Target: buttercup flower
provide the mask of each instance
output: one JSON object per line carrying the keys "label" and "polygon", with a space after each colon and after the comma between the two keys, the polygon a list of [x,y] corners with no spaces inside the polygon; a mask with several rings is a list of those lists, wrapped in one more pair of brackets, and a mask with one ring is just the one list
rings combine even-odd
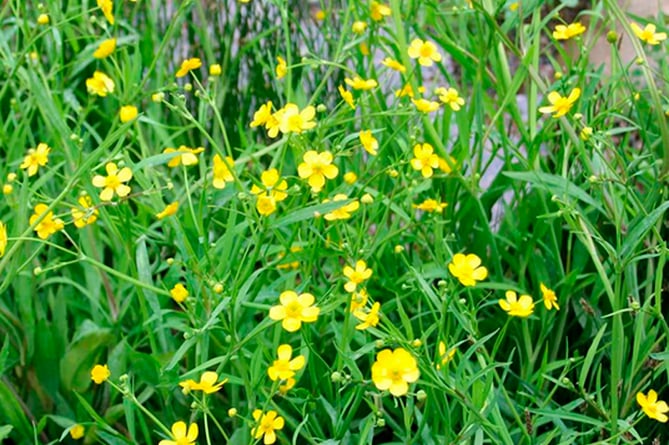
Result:
{"label": "buttercup flower", "polygon": [[[349,219],[354,211],[358,210],[359,206],[359,202],[356,200],[352,200],[352,201],[332,211],[325,214],[324,218],[328,221],[342,220]],[[349,199],[346,194],[336,194],[333,199],[334,202],[341,201],[345,201]],[[330,199],[326,199],[322,202],[325,203],[330,202]]]}
{"label": "buttercup flower", "polygon": [[416,38],[411,43],[408,50],[409,57],[413,59],[418,59],[419,64],[426,67],[432,66],[434,62],[441,62],[442,57],[434,43]]}
{"label": "buttercup flower", "polygon": [[370,6],[370,17],[375,21],[381,21],[385,16],[389,16],[392,12],[390,8],[387,4],[383,4],[373,0]]}
{"label": "buttercup flower", "polygon": [[284,426],[284,420],[275,410],[269,410],[267,413],[263,414],[262,410],[258,409],[253,411],[252,415],[257,424],[251,431],[251,435],[257,440],[263,438],[263,443],[266,445],[270,445],[276,442],[276,431],[281,430]]}
{"label": "buttercup flower", "polygon": [[229,156],[225,157],[225,161],[216,153],[213,158],[213,179],[212,183],[213,187],[217,189],[221,189],[225,188],[227,182],[234,182],[234,177],[232,173],[229,168],[234,166],[234,162],[233,158]]}
{"label": "buttercup flower", "polygon": [[162,219],[172,215],[176,214],[179,206],[179,203],[180,202],[176,201],[169,204],[160,212],[155,215],[157,219]]}
{"label": "buttercup flower", "polygon": [[286,62],[282,57],[278,56],[277,57],[277,65],[275,70],[277,79],[281,79],[286,75],[288,70],[287,67]]}
{"label": "buttercup flower", "polygon": [[86,79],[86,84],[87,90],[89,94],[96,94],[101,97],[105,97],[109,94],[114,92],[115,88],[115,84],[113,80],[104,73],[99,71],[95,71],[93,77]]}
{"label": "buttercup flower", "polygon": [[107,365],[107,364],[102,365],[98,364],[93,367],[91,371],[91,379],[97,384],[101,384],[106,381],[112,375]]}
{"label": "buttercup flower", "polygon": [[435,91],[442,103],[449,105],[453,111],[459,111],[464,104],[465,103],[464,99],[460,97],[458,92],[455,88],[450,88],[439,87]]}
{"label": "buttercup flower", "polygon": [[40,25],[48,25],[50,20],[48,15],[43,13],[39,15],[37,19],[37,23]]}
{"label": "buttercup flower", "polygon": [[251,123],[250,122],[250,127],[255,127],[259,126],[264,125],[271,120],[273,112],[272,111],[272,103],[273,102],[269,101],[264,104],[254,113],[254,117]]}
{"label": "buttercup flower", "polygon": [[557,25],[553,33],[553,38],[557,40],[567,40],[580,35],[586,31],[586,27],[579,22],[575,22],[568,25]]}
{"label": "buttercup flower", "polygon": [[8,241],[6,225],[1,221],[0,222],[0,257],[4,256],[6,249]]}
{"label": "buttercup flower", "polygon": [[309,293],[304,293],[299,295],[293,291],[283,291],[280,296],[280,305],[273,306],[270,310],[269,315],[270,319],[277,321],[281,320],[283,328],[289,332],[295,332],[300,329],[302,323],[310,323],[316,321],[320,311],[318,307],[314,306],[315,297]]}
{"label": "buttercup flower", "polygon": [[350,294],[350,304],[349,311],[354,312],[365,307],[367,303],[369,297],[368,293],[365,289],[361,289],[354,292]]}
{"label": "buttercup flower", "polygon": [[351,109],[355,109],[355,104],[352,93],[344,88],[343,86],[339,85],[338,90],[343,100],[349,105]]}
{"label": "buttercup flower", "polygon": [[[40,239],[46,239],[51,235],[59,231],[64,229],[64,221],[58,218],[54,219],[52,211],[49,211],[40,222],[36,225],[34,229]],[[46,204],[41,203],[34,206],[34,213],[29,220],[30,226],[36,221],[47,211],[48,207]]]}
{"label": "buttercup flower", "polygon": [[643,30],[637,23],[632,22],[630,25],[635,35],[642,41],[651,45],[657,45],[668,38],[666,32],[656,33],[656,25],[651,23],[647,24]]}
{"label": "buttercup flower", "polygon": [[93,207],[91,198],[87,195],[79,197],[78,202],[80,206],[79,208],[71,208],[71,213],[75,227],[82,228],[90,224],[93,224],[97,219],[99,212],[97,208]]}
{"label": "buttercup flower", "polygon": [[452,171],[451,166],[451,165],[455,166],[456,160],[449,156],[450,165],[445,159],[444,159],[440,157],[439,160],[439,168],[443,173],[448,174]]}
{"label": "buttercup flower", "polygon": [[557,92],[552,92],[548,94],[548,99],[551,105],[549,106],[540,107],[539,110],[542,113],[553,113],[553,118],[558,118],[567,114],[571,109],[573,105],[578,99],[580,96],[581,91],[579,88],[575,88],[569,95],[568,97],[563,97]]}
{"label": "buttercup flower", "polygon": [[313,150],[308,150],[303,156],[303,162],[298,165],[298,175],[303,179],[307,180],[313,192],[317,193],[324,187],[326,179],[333,179],[338,175],[339,171],[337,167],[332,164],[333,160],[332,154],[328,151],[320,153]]}
{"label": "buttercup flower", "polygon": [[367,23],[363,21],[355,21],[352,25],[352,31],[356,34],[360,35],[364,33],[367,27]]}
{"label": "buttercup flower", "polygon": [[455,277],[465,286],[474,286],[477,281],[482,281],[487,277],[488,273],[487,269],[481,265],[481,260],[477,255],[473,254],[465,255],[461,253],[458,253],[453,256],[452,262],[448,264],[448,268],[451,274]]}
{"label": "buttercup flower", "polygon": [[70,428],[69,433],[71,437],[73,440],[77,440],[83,437],[85,432],[85,428],[81,425],[79,424],[75,424]]}
{"label": "buttercup flower", "polygon": [[127,105],[121,107],[119,114],[120,119],[122,123],[125,123],[133,120],[137,117],[138,111],[137,107],[131,105]]}
{"label": "buttercup flower", "polygon": [[[400,89],[395,91],[395,97],[403,97],[407,96],[413,99],[414,95],[414,92],[411,84],[407,84]],[[418,92],[422,94],[426,91],[425,87],[419,85]],[[435,104],[436,102],[424,101],[428,104]],[[437,107],[433,111],[439,108],[437,103]]]}
{"label": "buttercup flower", "polygon": [[440,108],[440,104],[438,102],[432,101],[422,98],[418,99],[410,99],[415,106],[417,110],[423,113],[431,113],[436,111]]}
{"label": "buttercup flower", "polygon": [[277,203],[275,198],[265,193],[257,196],[256,203],[256,209],[260,215],[265,216],[269,216],[274,213],[277,209]]}
{"label": "buttercup flower", "polygon": [[379,85],[375,79],[363,79],[357,75],[353,79],[345,78],[345,83],[355,90],[370,90],[377,87]]}
{"label": "buttercup flower", "polygon": [[439,359],[436,365],[436,369],[441,369],[441,367],[445,365],[452,359],[456,352],[456,348],[452,348],[447,351],[446,344],[441,340],[438,345],[438,357]]}
{"label": "buttercup flower", "polygon": [[186,423],[182,421],[177,421],[171,426],[172,440],[161,440],[158,445],[194,445],[199,433],[198,426],[197,424],[193,423],[187,428]]}
{"label": "buttercup flower", "polygon": [[211,77],[216,77],[220,76],[222,72],[222,68],[220,64],[212,64],[209,68],[209,73]]}
{"label": "buttercup flower", "polygon": [[189,391],[202,391],[206,394],[211,394],[219,391],[228,380],[227,378],[219,382],[218,381],[218,373],[211,371],[206,371],[201,376],[199,382],[189,379],[178,384]]}
{"label": "buttercup flower", "polygon": [[379,312],[380,308],[380,302],[375,302],[372,307],[368,312],[362,309],[358,309],[353,312],[354,317],[361,321],[361,323],[355,326],[356,330],[364,330],[370,327],[376,327],[380,320]]}
{"label": "buttercup flower", "polygon": [[647,396],[641,392],[637,392],[636,399],[645,414],[652,419],[654,419],[662,423],[666,423],[669,419],[666,413],[669,412],[669,407],[665,401],[658,400],[658,396],[656,391],[650,389]]}
{"label": "buttercup flower", "polygon": [[198,163],[198,159],[197,155],[205,150],[203,147],[193,148],[188,147],[184,145],[180,145],[177,149],[170,147],[164,149],[162,153],[180,153],[180,154],[171,158],[167,165],[172,168],[176,167],[182,164],[186,166],[196,165]]}
{"label": "buttercup flower", "polygon": [[29,177],[33,176],[38,172],[39,168],[45,166],[48,162],[48,156],[51,150],[51,149],[47,144],[43,143],[39,143],[35,149],[32,148],[28,150],[28,152],[20,166],[21,169],[27,169]]}
{"label": "buttercup flower", "polygon": [[553,308],[560,310],[559,306],[557,302],[557,297],[554,291],[548,288],[542,283],[540,283],[540,289],[542,293],[544,305],[549,310]]}
{"label": "buttercup flower", "polygon": [[178,303],[182,303],[186,300],[189,295],[189,293],[182,283],[178,283],[170,290],[170,294],[173,300],[174,300]]}
{"label": "buttercup flower", "polygon": [[516,292],[509,290],[505,294],[506,300],[501,299],[498,301],[501,308],[511,316],[515,316],[523,318],[530,316],[533,312],[534,308],[534,303],[531,296],[527,295],[522,295],[518,299]]}
{"label": "buttercup flower", "polygon": [[258,196],[256,203],[256,207],[259,213],[264,216],[268,216],[276,210],[276,203],[285,200],[288,196],[286,192],[287,188],[287,184],[286,180],[281,178],[277,169],[274,168],[261,173],[261,181],[264,187],[262,188],[254,184],[251,189],[251,193]]}
{"label": "buttercup flower", "polygon": [[97,59],[102,59],[107,57],[113,53],[116,47],[117,42],[116,38],[111,38],[102,41],[97,48],[93,54],[93,57]]}
{"label": "buttercup flower", "polygon": [[434,199],[429,198],[424,201],[419,205],[413,204],[412,207],[421,210],[431,213],[433,212],[442,213],[444,208],[447,206],[447,203],[440,202]]}
{"label": "buttercup flower", "polygon": [[297,105],[289,102],[285,107],[278,111],[275,116],[279,122],[279,130],[284,134],[292,132],[299,134],[303,131],[313,128],[317,125],[313,120],[315,116],[315,107],[309,106],[300,111]]}
{"label": "buttercup flower", "polygon": [[355,264],[355,268],[349,266],[345,266],[343,270],[343,274],[349,281],[345,283],[344,287],[347,292],[354,292],[359,284],[369,279],[373,273],[372,269],[368,268],[366,262],[363,260],[358,260]]}
{"label": "buttercup flower", "polygon": [[105,17],[110,24],[114,26],[115,19],[114,21],[113,8],[113,0],[97,0],[97,5],[102,11]]}
{"label": "buttercup flower", "polygon": [[396,60],[389,57],[386,57],[382,62],[382,64],[391,69],[402,73],[406,72],[406,67]]}
{"label": "buttercup flower", "polygon": [[422,144],[416,144],[413,149],[414,157],[409,161],[414,170],[420,171],[424,178],[430,178],[433,174],[433,170],[439,167],[439,158],[434,152],[433,147],[427,143]]}
{"label": "buttercup flower", "polygon": [[131,188],[123,183],[130,181],[133,175],[129,167],[125,167],[119,170],[116,164],[112,162],[106,164],[105,169],[108,176],[97,175],[93,177],[92,184],[96,187],[103,188],[100,194],[100,199],[103,201],[110,201],[116,193],[121,199],[130,193]]}
{"label": "buttercup flower", "polygon": [[272,381],[285,380],[294,377],[296,371],[298,371],[304,367],[305,363],[305,357],[301,355],[291,359],[292,353],[292,347],[287,344],[281,344],[277,350],[277,357],[278,357],[268,369],[268,375]]}
{"label": "buttercup flower", "polygon": [[378,155],[377,149],[378,151],[379,144],[376,138],[372,134],[371,130],[361,130],[359,134],[359,139],[364,149],[370,154],[374,156]]}
{"label": "buttercup flower", "polygon": [[372,380],[378,390],[389,390],[392,395],[397,397],[408,394],[408,384],[417,381],[420,375],[416,360],[409,352],[402,348],[398,348],[394,350],[384,349],[377,354],[376,360],[372,367]]}
{"label": "buttercup flower", "polygon": [[200,68],[202,65],[201,59],[197,58],[190,58],[183,61],[179,69],[175,75],[178,78],[184,77],[191,71]]}

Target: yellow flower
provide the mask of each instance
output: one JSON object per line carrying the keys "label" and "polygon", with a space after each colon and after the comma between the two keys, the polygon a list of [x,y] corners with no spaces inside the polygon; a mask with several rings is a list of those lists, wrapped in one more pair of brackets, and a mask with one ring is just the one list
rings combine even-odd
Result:
{"label": "yellow flower", "polygon": [[666,413],[669,412],[669,407],[665,401],[658,400],[658,396],[656,391],[650,389],[647,396],[641,392],[637,392],[636,399],[645,414],[649,417],[665,424],[669,419]]}
{"label": "yellow flower", "polygon": [[121,107],[119,114],[120,119],[122,123],[126,123],[133,120],[137,117],[138,111],[137,107],[131,105],[127,105]]}
{"label": "yellow flower", "polygon": [[344,88],[343,86],[339,85],[338,90],[343,100],[349,105],[351,109],[355,109],[355,104],[352,93]]}
{"label": "yellow flower", "polygon": [[356,34],[360,35],[364,33],[367,27],[367,23],[363,21],[355,21],[352,25],[352,31]]}
{"label": "yellow flower", "polygon": [[72,208],[71,213],[75,227],[82,228],[90,224],[93,224],[97,219],[99,212],[97,208],[93,207],[91,198],[87,195],[79,197],[78,202],[81,208]]}
{"label": "yellow flower", "polygon": [[0,222],[0,257],[4,256],[6,249],[8,241],[6,225],[1,221]]}
{"label": "yellow flower", "polygon": [[189,293],[182,283],[178,283],[169,291],[172,299],[178,303],[182,303],[186,300],[189,295]]}
{"label": "yellow flower", "polygon": [[420,375],[416,360],[409,352],[402,348],[398,348],[394,350],[384,349],[377,354],[376,360],[372,367],[372,380],[378,390],[389,390],[392,395],[397,397],[408,394],[408,384],[417,381]]}
{"label": "yellow flower", "polygon": [[[293,262],[289,262],[277,265],[278,270],[279,269],[297,269],[299,266],[299,261],[291,261]],[[297,253],[302,251],[304,249],[300,246],[291,246],[289,250],[290,250],[291,253]],[[281,252],[280,254],[279,252],[278,258],[281,259],[285,257],[285,252]]]}
{"label": "yellow flower", "polygon": [[434,43],[416,38],[411,43],[408,49],[408,56],[413,59],[418,59],[419,64],[426,67],[432,66],[434,62],[441,62],[442,57]]}
{"label": "yellow flower", "polygon": [[544,305],[549,310],[553,308],[559,310],[560,308],[557,302],[557,297],[554,291],[548,288],[542,283],[540,283],[540,289],[542,293]]}
{"label": "yellow flower", "polygon": [[382,62],[382,64],[391,69],[402,73],[406,72],[406,67],[399,62],[389,57],[386,57]]}
{"label": "yellow flower", "polygon": [[315,322],[321,310],[314,305],[315,297],[309,293],[304,293],[299,295],[293,291],[283,291],[280,296],[280,305],[273,306],[270,310],[269,315],[270,319],[277,321],[281,320],[283,328],[289,332],[295,332],[299,330],[303,322],[308,323]]}
{"label": "yellow flower", "polygon": [[107,364],[102,365],[96,364],[91,371],[91,379],[97,384],[101,384],[106,381],[112,375],[107,365]]}
{"label": "yellow flower", "polygon": [[177,421],[171,426],[172,438],[174,440],[161,440],[158,445],[195,445],[199,432],[197,423],[192,423],[187,427],[185,422],[181,421]]}
{"label": "yellow flower", "polygon": [[27,169],[29,178],[37,173],[40,166],[45,166],[48,162],[48,156],[51,150],[51,149],[47,144],[43,143],[39,143],[36,149],[32,148],[28,150],[28,154],[24,158],[23,162],[20,166],[21,169]]}
{"label": "yellow flower", "polygon": [[43,13],[39,15],[37,19],[37,23],[40,25],[45,25],[49,24],[49,16],[46,14]]}
{"label": "yellow flower", "polygon": [[632,22],[630,25],[635,35],[642,41],[651,45],[657,45],[668,38],[666,32],[656,33],[656,25],[651,23],[647,24],[643,30],[637,23]]}
{"label": "yellow flower", "polygon": [[350,300],[351,298],[350,304],[349,311],[354,312],[365,307],[367,303],[369,297],[368,292],[364,289],[359,289],[361,290],[351,293]]}
{"label": "yellow flower", "polygon": [[453,111],[459,111],[464,104],[465,103],[464,99],[460,97],[458,91],[453,88],[447,88],[441,87],[436,89],[435,93],[438,95],[440,100],[445,104],[449,105]]}
{"label": "yellow flower", "polygon": [[114,26],[113,4],[113,0],[97,0],[97,5],[102,11],[105,17],[110,24]]}
{"label": "yellow flower", "polygon": [[213,187],[217,189],[221,189],[225,188],[227,182],[234,182],[234,177],[231,171],[230,172],[230,167],[234,167],[234,162],[233,158],[228,156],[224,159],[216,153],[213,158]]}
{"label": "yellow flower", "polygon": [[268,216],[276,210],[276,203],[285,200],[288,196],[285,190],[287,190],[287,184],[286,180],[281,178],[278,170],[274,168],[266,171],[261,174],[261,181],[264,187],[262,188],[254,184],[251,189],[251,193],[258,196],[256,207],[259,213],[264,216]]}
{"label": "yellow flower", "polygon": [[303,131],[313,128],[317,125],[313,120],[315,116],[315,107],[309,106],[300,111],[297,105],[289,102],[285,107],[280,110],[276,113],[276,117],[279,122],[279,130],[284,134],[292,132],[300,134]]}
{"label": "yellow flower", "polygon": [[292,353],[292,347],[287,344],[283,344],[278,347],[277,352],[278,357],[268,369],[268,375],[272,381],[285,380],[294,377],[296,371],[298,371],[304,367],[305,363],[305,357],[301,355],[291,359]]}
{"label": "yellow flower", "polygon": [[130,168],[126,167],[119,170],[116,164],[112,162],[106,164],[105,169],[108,176],[97,175],[93,177],[92,184],[96,187],[103,188],[100,194],[100,199],[103,201],[110,201],[116,193],[121,199],[130,193],[131,188],[123,183],[130,181],[133,176]]}
{"label": "yellow flower", "polygon": [[282,57],[278,56],[276,57],[278,63],[275,70],[277,79],[281,79],[286,75],[288,70],[287,67],[286,62]]}
{"label": "yellow flower", "polygon": [[368,268],[366,262],[363,260],[358,260],[355,265],[355,268],[347,265],[343,269],[343,274],[349,281],[345,283],[344,287],[346,291],[351,293],[355,291],[358,285],[370,278],[373,272],[372,269]]}
{"label": "yellow flower", "polygon": [[81,425],[79,424],[75,424],[70,428],[69,433],[71,437],[73,440],[77,440],[83,437],[85,432],[85,428]]}
{"label": "yellow flower", "polygon": [[155,215],[157,219],[162,219],[166,217],[171,216],[177,213],[177,212],[179,205],[178,201],[176,201],[169,204],[160,212]]}
{"label": "yellow flower", "polygon": [[326,18],[326,14],[327,15],[325,11],[321,9],[320,9],[316,11],[314,15],[314,19],[317,21],[322,21]]}
{"label": "yellow flower", "polygon": [[371,311],[366,312],[362,309],[358,309],[353,312],[354,317],[363,322],[355,326],[356,330],[364,330],[370,327],[376,327],[380,320],[379,312],[380,308],[380,302],[375,302],[370,310]]}
{"label": "yellow flower", "polygon": [[422,176],[425,178],[430,178],[433,174],[433,170],[439,167],[439,158],[434,152],[433,147],[427,143],[422,144],[416,144],[413,149],[414,157],[409,161],[414,170],[421,171]]}
{"label": "yellow flower", "polygon": [[307,180],[313,192],[319,192],[325,184],[326,179],[333,179],[337,176],[339,171],[337,167],[331,163],[334,161],[332,155],[328,150],[318,154],[315,150],[308,150],[303,157],[303,162],[298,165],[298,175],[303,179]]}
{"label": "yellow flower", "polygon": [[93,54],[93,58],[102,59],[107,57],[113,53],[116,47],[117,42],[116,38],[111,38],[102,41],[97,48]]}
{"label": "yellow flower", "polygon": [[411,99],[415,106],[418,111],[425,113],[429,113],[437,111],[440,107],[440,104],[438,102],[432,101],[422,98],[418,99]]}
{"label": "yellow flower", "polygon": [[534,303],[531,296],[527,295],[521,295],[519,299],[516,292],[508,289],[505,294],[506,299],[504,300],[500,299],[498,302],[501,308],[511,316],[515,316],[524,318],[530,316],[534,310]]}
{"label": "yellow flower", "polygon": [[593,128],[588,126],[585,126],[580,132],[579,136],[581,140],[585,141],[589,140],[593,133]]}
{"label": "yellow flower", "polygon": [[183,61],[179,69],[175,75],[178,78],[186,76],[190,71],[200,68],[203,64],[199,58],[191,58]]}
{"label": "yellow flower", "polygon": [[438,354],[439,360],[436,365],[436,369],[441,369],[441,367],[445,365],[452,359],[456,352],[456,348],[452,348],[447,352],[446,344],[441,340],[438,345]]}
{"label": "yellow flower", "polygon": [[345,78],[345,83],[355,90],[370,90],[377,87],[378,85],[377,81],[373,79],[364,79],[355,75],[353,79]]}
{"label": "yellow flower", "polygon": [[455,277],[465,286],[473,286],[477,283],[475,282],[484,280],[488,275],[487,269],[481,265],[481,260],[477,255],[473,254],[465,255],[461,253],[458,253],[453,256],[452,262],[448,264],[448,268],[451,274]]}
{"label": "yellow flower", "polygon": [[548,94],[548,99],[551,104],[550,106],[539,107],[539,111],[542,113],[553,113],[553,118],[558,118],[563,116],[569,112],[574,104],[580,96],[581,90],[578,88],[574,88],[568,97],[563,97],[557,92],[552,92]]}
{"label": "yellow flower", "polygon": [[87,79],[86,82],[87,90],[89,94],[96,94],[104,98],[108,94],[113,93],[115,88],[115,82],[105,74],[99,71],[95,71],[92,77]]}
{"label": "yellow flower", "polygon": [[361,130],[359,134],[359,139],[364,149],[370,154],[374,156],[378,154],[377,150],[379,146],[377,139],[373,137],[371,130]]}
{"label": "yellow flower", "polygon": [[[351,213],[359,209],[359,202],[356,200],[352,200],[352,201],[332,211],[325,214],[324,218],[328,221],[343,220],[351,218]],[[336,194],[333,199],[334,202],[341,201],[345,201],[349,199],[346,194]],[[324,204],[331,201],[327,199],[323,201]]]}
{"label": "yellow flower", "polygon": [[195,148],[190,148],[184,145],[180,145],[177,149],[170,147],[164,149],[162,153],[180,153],[180,154],[171,158],[167,165],[172,168],[176,167],[182,164],[186,166],[196,165],[198,163],[198,159],[197,155],[205,150],[203,147]]}
{"label": "yellow flower", "polygon": [[218,382],[218,373],[211,371],[207,371],[202,374],[198,383],[191,379],[178,383],[181,387],[190,391],[196,391],[194,390],[202,391],[206,394],[211,394],[219,391],[228,380],[227,378],[219,382]]}
{"label": "yellow flower", "polygon": [[212,64],[209,68],[209,73],[211,77],[217,77],[221,75],[222,71],[221,65],[219,64]]}
{"label": "yellow flower", "polygon": [[273,116],[272,109],[272,102],[268,100],[268,102],[264,104],[254,113],[254,117],[252,122],[250,123],[250,127],[255,127],[265,125],[272,120]]}
{"label": "yellow flower", "polygon": [[514,2],[509,5],[509,9],[512,13],[513,12],[517,11],[520,5],[520,2]]}
{"label": "yellow flower", "polygon": [[[34,229],[40,239],[46,239],[51,235],[59,231],[64,229],[64,223],[60,218],[53,219],[53,211],[49,211],[40,222],[36,225]],[[34,208],[34,213],[29,220],[30,225],[33,225],[46,211],[48,207],[46,204],[39,203]]]}
{"label": "yellow flower", "polygon": [[553,38],[557,40],[567,40],[580,35],[586,31],[586,27],[579,22],[577,22],[567,25],[557,25],[553,33]]}
{"label": "yellow flower", "polygon": [[343,177],[344,181],[348,184],[354,184],[358,178],[355,172],[347,172]]}
{"label": "yellow flower", "polygon": [[370,7],[370,17],[375,21],[379,21],[383,20],[383,17],[391,15],[391,10],[389,6],[378,2],[373,0]]}
{"label": "yellow flower", "polygon": [[163,92],[158,92],[151,95],[151,100],[156,103],[159,103],[163,101],[165,97],[165,93]]}
{"label": "yellow flower", "polygon": [[444,209],[448,204],[443,202],[438,201],[430,198],[417,205],[413,203],[412,207],[430,213],[435,212],[442,213]]}
{"label": "yellow flower", "polygon": [[270,410],[264,414],[259,408],[253,411],[252,415],[257,424],[251,431],[251,435],[257,440],[264,437],[263,442],[266,445],[270,445],[276,442],[276,431],[281,430],[284,426],[284,420],[275,410]]}

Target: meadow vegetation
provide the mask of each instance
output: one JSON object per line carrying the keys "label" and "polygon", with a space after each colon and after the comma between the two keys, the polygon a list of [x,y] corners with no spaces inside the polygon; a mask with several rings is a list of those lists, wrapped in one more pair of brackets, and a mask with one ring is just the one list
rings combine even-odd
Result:
{"label": "meadow vegetation", "polygon": [[[540,0],[306,1],[4,0],[0,6],[0,404],[0,442],[12,444],[78,443],[187,445],[197,444],[666,444],[669,389],[668,308],[669,109],[667,27],[662,17],[629,16],[615,0],[598,0],[575,12],[573,2]],[[608,70],[588,63],[592,46],[607,40],[612,58]],[[620,39],[632,40],[637,58],[628,65],[617,54]]]}

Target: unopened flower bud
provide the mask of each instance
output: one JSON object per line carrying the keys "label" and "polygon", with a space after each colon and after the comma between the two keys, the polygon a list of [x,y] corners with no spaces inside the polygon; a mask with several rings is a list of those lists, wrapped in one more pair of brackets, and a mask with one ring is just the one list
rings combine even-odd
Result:
{"label": "unopened flower bud", "polygon": [[422,402],[423,401],[427,399],[427,393],[423,390],[419,390],[418,392],[417,390],[416,396],[417,400]]}

